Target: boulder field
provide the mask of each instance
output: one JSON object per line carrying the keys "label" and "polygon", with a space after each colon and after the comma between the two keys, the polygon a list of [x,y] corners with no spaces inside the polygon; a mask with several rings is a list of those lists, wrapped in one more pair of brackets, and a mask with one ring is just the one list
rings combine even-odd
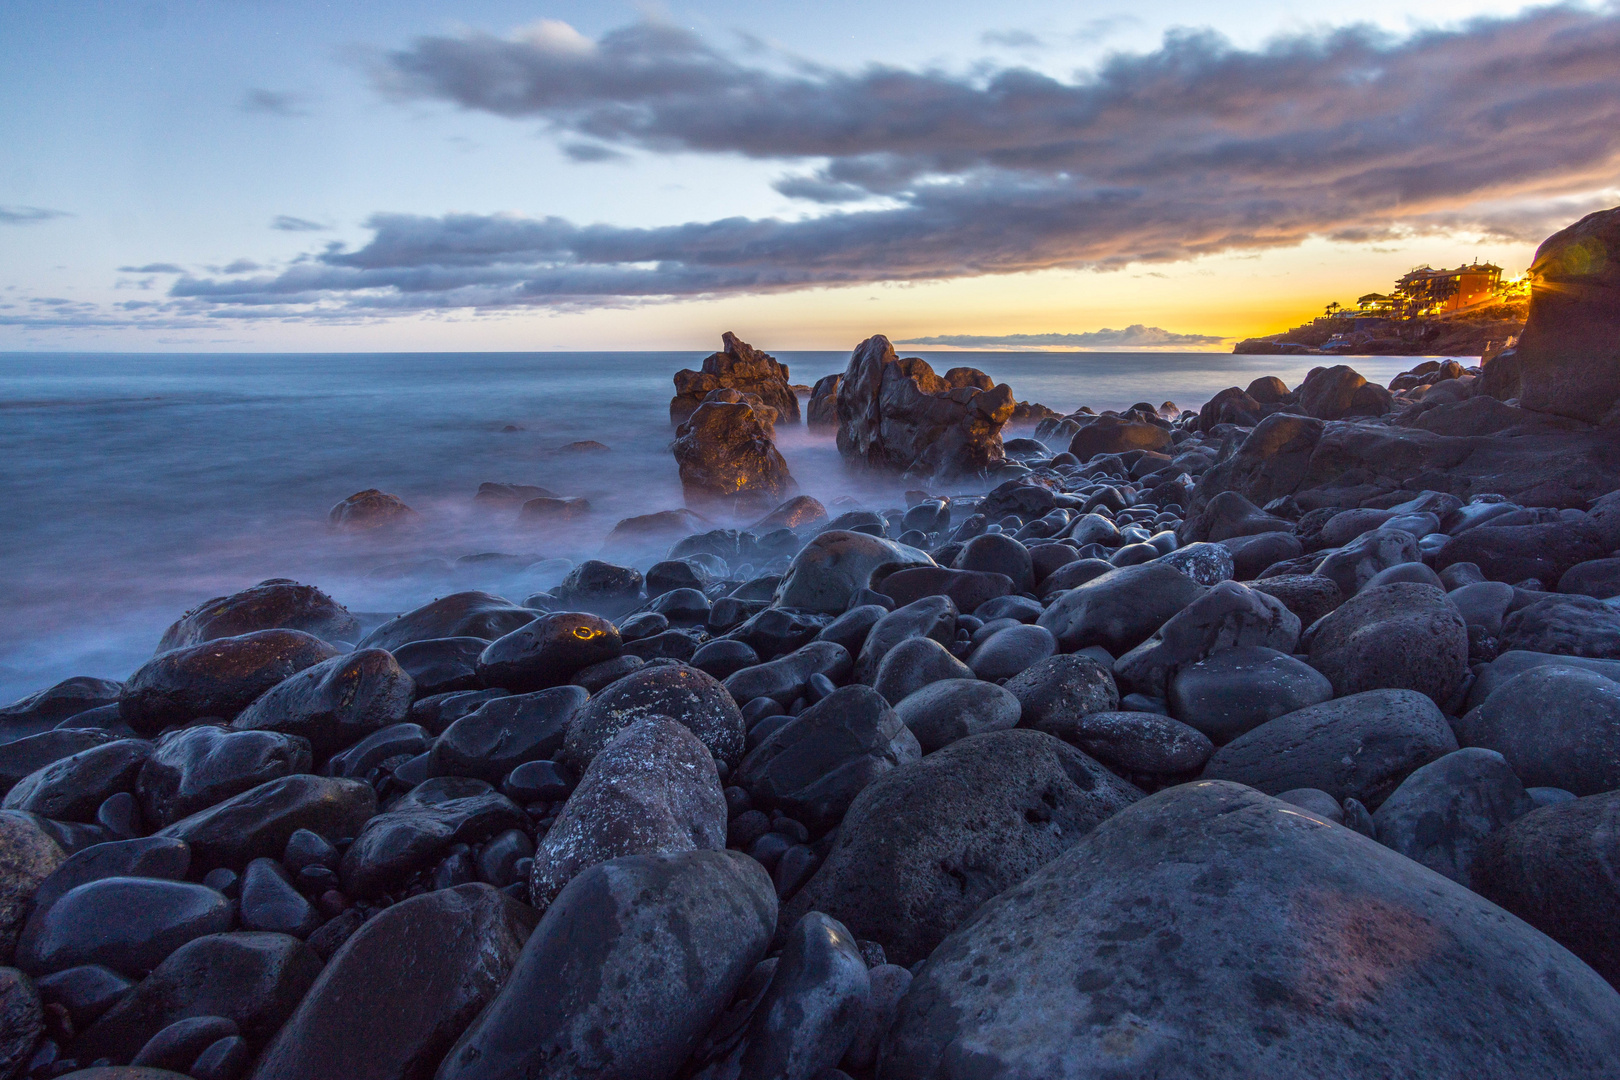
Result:
{"label": "boulder field", "polygon": [[[682,372],[672,409],[696,489],[750,508],[745,529],[675,510],[621,523],[652,557],[601,555],[521,603],[483,592],[446,595],[388,618],[355,616],[319,587],[274,578],[181,615],[125,680],[75,677],[0,711],[0,1079],[372,1080],[796,1080],[1620,1076],[1620,415],[1614,406],[1620,211],[1608,211],[1546,242],[1524,342],[1478,369],[1427,361],[1380,388],[1343,366],[1225,391],[1196,413],[1165,406],[1053,415],[965,367],[940,375],[874,336],[813,393],[809,414],[852,463],[912,479],[903,507],[827,507],[770,483],[773,425],[800,422],[786,367],[731,335],[700,372]],[[482,499],[509,507],[553,497],[510,485]],[[747,443],[765,464],[749,471],[722,450]],[[1001,439],[1017,408],[1036,437]]]}

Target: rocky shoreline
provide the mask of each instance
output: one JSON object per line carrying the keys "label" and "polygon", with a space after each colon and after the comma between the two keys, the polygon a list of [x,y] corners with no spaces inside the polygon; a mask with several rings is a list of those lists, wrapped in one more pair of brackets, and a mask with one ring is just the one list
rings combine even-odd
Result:
{"label": "rocky shoreline", "polygon": [[[1056,414],[967,367],[939,373],[874,336],[807,394],[776,359],[737,339],[676,380],[670,416],[687,507],[628,519],[556,588],[523,599],[459,592],[396,615],[353,614],[316,586],[273,579],[183,614],[126,681],[72,678],[0,711],[0,1078],[490,1080],[519,1077],[724,1078],[1610,1076],[1620,1067],[1620,542],[1620,209],[1585,219],[1542,245],[1529,321],[1519,346],[1476,368],[1430,360],[1379,387],[1343,365],[1224,391],[1196,412],[1144,403],[1122,412]],[[827,506],[796,491],[775,434],[801,418],[834,439],[847,465],[912,482],[904,507]],[[546,488],[487,484],[477,498],[534,521],[569,520],[579,509]],[[332,527],[399,529],[415,512],[370,489],[333,508]]]}

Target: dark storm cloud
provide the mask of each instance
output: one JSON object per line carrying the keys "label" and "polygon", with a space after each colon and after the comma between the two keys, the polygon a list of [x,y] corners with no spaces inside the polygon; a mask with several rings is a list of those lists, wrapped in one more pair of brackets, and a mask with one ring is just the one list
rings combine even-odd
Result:
{"label": "dark storm cloud", "polygon": [[55,219],[74,216],[70,212],[53,209],[29,206],[8,205],[0,205],[0,225],[27,225],[36,224]]}
{"label": "dark storm cloud", "polygon": [[950,334],[908,339],[895,344],[920,346],[941,345],[968,348],[993,348],[1000,347],[1023,348],[1058,347],[1090,349],[1178,347],[1217,345],[1226,340],[1218,336],[1199,334],[1177,333],[1141,324],[1133,324],[1122,329],[1105,329],[1082,333],[980,335]]}
{"label": "dark storm cloud", "polygon": [[374,215],[371,241],[355,251],[333,245],[277,275],[179,280],[173,295],[213,306],[370,310],[569,305],[1130,264],[1295,245],[1312,236],[1364,240],[1457,229],[1533,241],[1567,221],[1572,204],[1620,182],[1620,7],[1549,8],[1400,37],[1362,26],[1288,37],[1256,50],[1237,49],[1212,32],[1173,32],[1153,53],[1117,55],[1065,82],[1023,67],[980,68],[973,74],[873,65],[857,71],[739,58],[678,27],[643,22],[591,41],[556,23],[508,39],[485,34],[424,38],[386,57],[376,76],[388,94],[544,123],[577,146],[738,155],[788,164],[777,191],[830,209],[806,219],[728,219],[635,229],[511,215]]}

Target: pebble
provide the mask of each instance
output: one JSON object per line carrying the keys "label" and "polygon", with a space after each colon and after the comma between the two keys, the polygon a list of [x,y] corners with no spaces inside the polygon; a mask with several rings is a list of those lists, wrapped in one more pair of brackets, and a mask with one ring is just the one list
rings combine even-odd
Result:
{"label": "pebble", "polygon": [[0,802],[0,807],[34,813],[59,821],[95,823],[99,807],[109,796],[132,789],[136,778],[152,749],[152,744],[144,740],[125,739],[93,746],[52,763],[18,781]]}
{"label": "pebble", "polygon": [[1162,624],[1201,595],[1205,589],[1175,568],[1157,561],[1107,572],[1058,596],[1040,617],[1037,624],[1052,632],[1062,652],[1072,652],[1097,644],[1118,657],[1149,638]]}
{"label": "pebble", "polygon": [[613,659],[622,653],[622,642],[614,624],[599,616],[578,612],[559,612],[544,615],[491,642],[479,657],[478,669],[485,686],[499,686],[515,693],[532,692],[566,684],[575,673],[591,665]]}
{"label": "pebble", "polygon": [[184,841],[191,849],[194,870],[207,871],[216,867],[243,868],[255,857],[279,857],[293,833],[305,828],[331,839],[353,837],[378,810],[375,789],[361,781],[299,774],[269,781],[172,824],[156,834]]}
{"label": "pebble", "polygon": [[1301,643],[1311,665],[1330,679],[1335,694],[1342,697],[1376,689],[1417,690],[1444,708],[1458,695],[1468,674],[1469,645],[1466,623],[1438,586],[1412,583],[1397,583],[1365,589],[1314,624]]}
{"label": "pebble", "polygon": [[484,688],[477,669],[477,658],[490,643],[487,639],[476,637],[452,637],[409,642],[392,650],[393,658],[411,679],[418,697],[480,689]]}
{"label": "pebble", "polygon": [[553,758],[562,747],[569,725],[591,696],[582,688],[570,685],[495,699],[453,723],[431,746],[433,769],[438,775],[471,777],[498,784],[517,767],[527,762]]}
{"label": "pebble", "polygon": [[1016,624],[1006,627],[978,643],[968,658],[967,664],[977,678],[992,682],[1001,682],[1011,678],[1053,655],[1057,652],[1057,642],[1049,630],[1037,625]]}
{"label": "pebble", "polygon": [[474,844],[506,829],[521,827],[528,823],[522,809],[482,780],[462,777],[437,777],[418,785],[388,809],[364,822],[342,859],[339,872],[345,894],[369,899],[404,886],[411,877],[437,864],[457,844]]}
{"label": "pebble", "polygon": [[337,656],[338,650],[318,638],[297,630],[274,629],[254,632],[163,652],[135,672],[123,686],[118,701],[121,719],[138,733],[151,736],[172,725],[182,725],[211,716],[228,722],[266,692],[293,675]]}
{"label": "pebble", "polygon": [[85,964],[100,964],[133,978],[145,975],[179,947],[194,938],[230,930],[235,916],[229,899],[205,886],[185,882],[133,877],[111,877],[94,880],[68,890],[36,918],[30,918],[17,941],[16,962],[21,969],[37,975]]}
{"label": "pebble", "polygon": [[912,637],[902,641],[887,652],[878,666],[873,680],[873,688],[891,704],[896,704],[905,697],[927,685],[941,680],[973,678],[975,673],[938,641],[927,637]]}
{"label": "pebble", "polygon": [[1289,654],[1261,646],[1242,646],[1218,651],[1201,661],[1177,670],[1169,685],[1168,702],[1170,715],[1208,736],[1217,745],[1222,745],[1278,716],[1329,700],[1333,695],[1332,685],[1325,675]]}
{"label": "pebble", "polygon": [[478,591],[466,591],[443,597],[380,624],[357,643],[357,649],[377,648],[391,651],[412,642],[467,637],[494,640],[534,620],[537,614],[534,610],[518,606],[501,597]]}
{"label": "pebble", "polygon": [[1484,839],[1534,808],[1521,782],[1502,755],[1492,750],[1469,747],[1450,753],[1412,772],[1371,816],[1379,842],[1467,887],[1470,883],[1470,866]]}
{"label": "pebble", "polygon": [[1579,795],[1594,795],[1620,788],[1620,683],[1596,672],[1556,663],[1534,667],[1497,684],[1481,704],[1469,711],[1457,724],[1458,739],[1465,745],[1498,751],[1520,780],[1529,787],[1559,787]]}

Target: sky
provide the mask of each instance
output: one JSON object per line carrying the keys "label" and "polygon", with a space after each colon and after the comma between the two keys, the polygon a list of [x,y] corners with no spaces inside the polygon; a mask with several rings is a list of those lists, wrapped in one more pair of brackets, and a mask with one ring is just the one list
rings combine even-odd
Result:
{"label": "sky", "polygon": [[1620,203],[1620,5],[1365,1],[1353,7],[1280,0],[1122,2],[761,0],[647,4],[490,0],[321,3],[304,0],[57,0],[0,6],[0,350],[171,351],[702,349],[729,328],[766,349],[845,349],[874,332],[934,346],[1227,349],[1234,338],[1276,331],[1389,283],[1411,267],[1488,260],[1519,274],[1541,239],[1584,214]]}

